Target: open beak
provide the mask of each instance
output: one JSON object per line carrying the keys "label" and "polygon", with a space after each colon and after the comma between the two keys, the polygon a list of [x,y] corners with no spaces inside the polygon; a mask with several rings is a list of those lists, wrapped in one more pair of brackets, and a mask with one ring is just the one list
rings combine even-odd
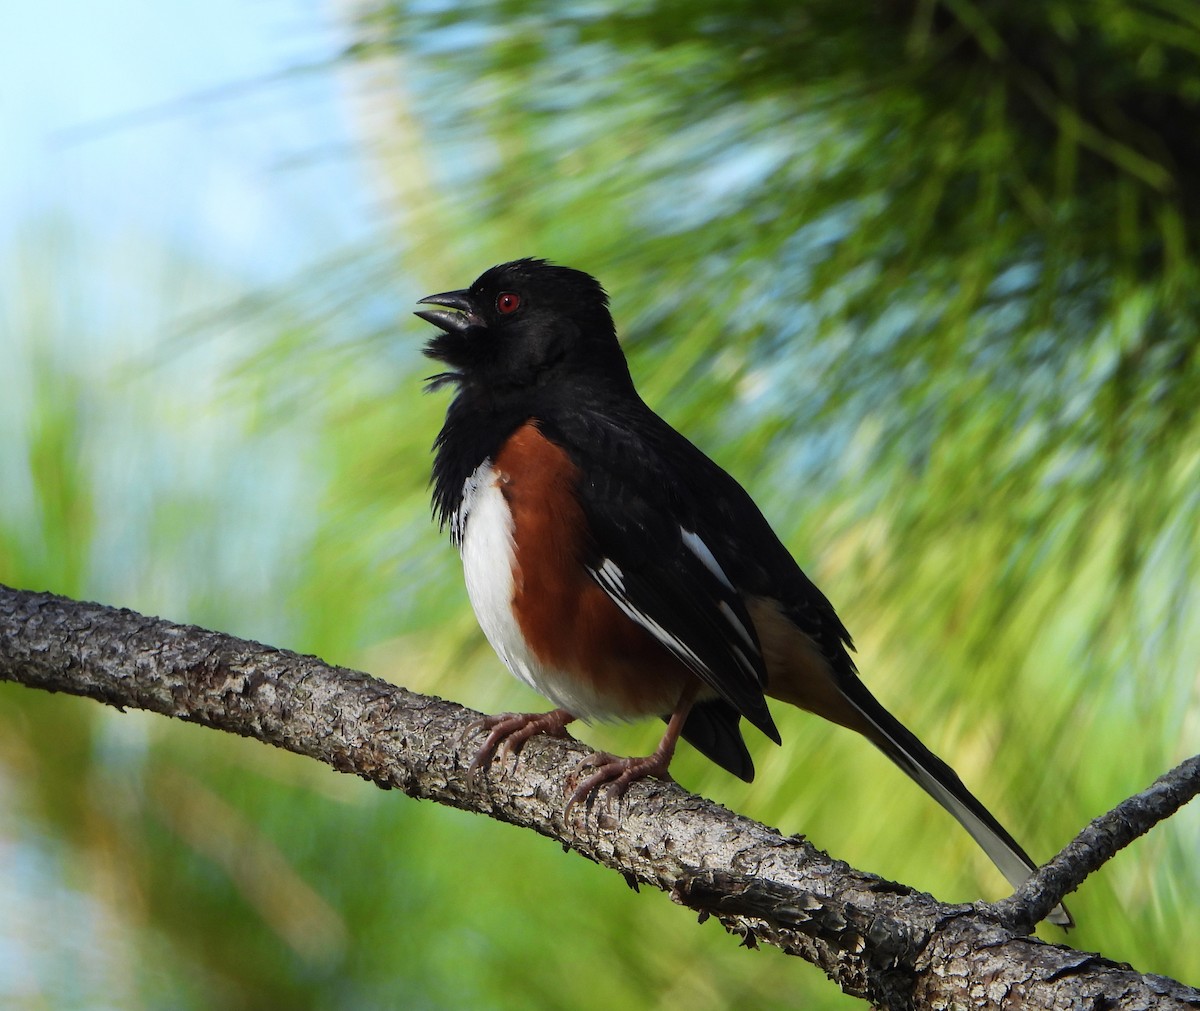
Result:
{"label": "open beak", "polygon": [[449,333],[461,333],[473,326],[485,325],[483,320],[474,310],[469,291],[465,289],[431,295],[420,299],[418,304],[431,304],[445,308],[418,311],[413,314]]}

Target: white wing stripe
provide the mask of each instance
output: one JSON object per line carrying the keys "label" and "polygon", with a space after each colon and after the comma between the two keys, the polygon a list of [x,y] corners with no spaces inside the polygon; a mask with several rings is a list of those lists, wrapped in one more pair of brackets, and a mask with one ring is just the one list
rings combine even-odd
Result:
{"label": "white wing stripe", "polygon": [[730,644],[730,647],[738,659],[743,669],[752,673],[754,672],[754,667],[750,660],[742,650],[734,644]]}
{"label": "white wing stripe", "polygon": [[708,669],[697,654],[682,640],[672,634],[650,616],[635,608],[624,594],[623,573],[611,559],[604,559],[598,569],[588,568],[589,572],[621,610],[632,620],[638,623],[675,654],[688,662],[697,671]]}
{"label": "white wing stripe", "polygon": [[[755,652],[757,648],[753,638],[745,626],[738,618],[730,606],[726,601],[720,601],[719,610],[729,623],[737,632],[742,640],[751,651]],[[753,665],[747,664],[751,669]]]}
{"label": "white wing stripe", "polygon": [[683,542],[688,548],[726,588],[733,591],[734,587],[705,543],[695,532],[689,531],[681,526],[680,530]]}
{"label": "white wing stripe", "polygon": [[610,559],[605,558],[600,569],[600,574],[607,585],[611,585],[617,592],[624,592],[624,577],[622,572],[618,566]]}
{"label": "white wing stripe", "polygon": [[[715,557],[699,535],[681,526],[680,531],[683,543],[716,579],[731,593],[736,594],[736,590]],[[722,600],[719,604],[719,610],[753,654],[758,648],[752,635],[727,602]],[[747,669],[753,670],[753,664],[746,663]]]}

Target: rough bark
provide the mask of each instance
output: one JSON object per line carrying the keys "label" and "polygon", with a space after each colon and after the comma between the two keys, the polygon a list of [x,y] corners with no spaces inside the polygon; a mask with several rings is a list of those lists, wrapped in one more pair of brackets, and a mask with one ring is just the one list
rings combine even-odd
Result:
{"label": "rough bark", "polygon": [[[380,785],[532,829],[624,875],[629,882],[653,885],[704,916],[712,915],[747,944],[770,943],[819,965],[844,991],[888,1008],[1200,1008],[1200,991],[1071,948],[1022,936],[1025,920],[1049,908],[1086,874],[1065,850],[1065,878],[1051,868],[1006,905],[951,906],[906,887],[855,870],[797,837],[787,837],[668,783],[636,783],[617,807],[601,802],[563,817],[567,777],[588,749],[573,740],[534,738],[517,761],[500,763],[472,782],[465,771],[480,741],[468,726],[479,714],[310,657],[118,609],[0,587],[0,678],[43,690],[81,695],[121,708],[135,707],[246,736],[317,759]],[[1144,818],[1156,820],[1197,792],[1200,766],[1195,759],[1170,788],[1152,787]],[[1094,823],[1081,846],[1088,868],[1129,840],[1119,830]],[[1118,818],[1118,828],[1141,809],[1136,805]],[[1170,804],[1154,803],[1170,792]]]}
{"label": "rough bark", "polygon": [[1166,818],[1200,793],[1200,755],[1192,757],[1159,778],[1147,789],[1123,802],[1085,827],[1071,843],[1027,880],[1012,896],[994,905],[994,910],[1004,923],[1017,932],[1028,932],[1050,912],[1063,896],[1076,889],[1086,877],[1135,839]]}

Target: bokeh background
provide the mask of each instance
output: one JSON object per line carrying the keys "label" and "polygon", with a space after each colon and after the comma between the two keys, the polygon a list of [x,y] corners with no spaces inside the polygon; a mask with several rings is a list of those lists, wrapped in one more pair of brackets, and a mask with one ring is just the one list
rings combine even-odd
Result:
{"label": "bokeh background", "polygon": [[[972,787],[1038,858],[1047,858],[1085,823],[1199,748],[1200,736],[1200,448],[1199,427],[1200,11],[1191,0],[1008,0],[520,2],[217,0],[198,6],[116,0],[104,5],[5,4],[0,19],[0,582],[116,604],[301,650],[491,711],[541,705],[502,670],[473,625],[453,550],[430,522],[425,480],[446,396],[422,394],[424,326],[407,314],[420,295],[466,285],[487,265],[542,254],[602,278],[644,396],[745,483],[855,633],[865,679]],[[800,960],[740,948],[718,928],[528,833],[378,791],[305,760],[199,728],[0,684],[0,1006],[19,1008],[678,1008],[858,1006]],[[1005,894],[997,873],[950,819],[864,742],[797,712],[777,712],[785,747],[752,742],[760,777],[747,787],[686,752],[676,764],[682,783],[873,871],[957,901]],[[1200,983],[1200,811],[1186,810],[1117,857],[1072,899],[1077,946]],[[589,743],[631,751],[652,747],[658,726],[587,729]]]}

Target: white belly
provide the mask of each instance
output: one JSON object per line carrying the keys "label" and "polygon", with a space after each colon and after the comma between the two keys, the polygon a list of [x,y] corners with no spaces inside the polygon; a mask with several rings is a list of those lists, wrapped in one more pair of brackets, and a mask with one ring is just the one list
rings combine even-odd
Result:
{"label": "white belly", "polygon": [[467,591],[478,622],[488,641],[509,669],[517,678],[561,708],[582,719],[603,719],[626,715],[615,713],[583,685],[582,680],[560,669],[543,664],[528,647],[513,610],[515,545],[513,518],[490,460],[485,460],[465,483],[459,513],[454,517],[452,526],[458,533]]}

